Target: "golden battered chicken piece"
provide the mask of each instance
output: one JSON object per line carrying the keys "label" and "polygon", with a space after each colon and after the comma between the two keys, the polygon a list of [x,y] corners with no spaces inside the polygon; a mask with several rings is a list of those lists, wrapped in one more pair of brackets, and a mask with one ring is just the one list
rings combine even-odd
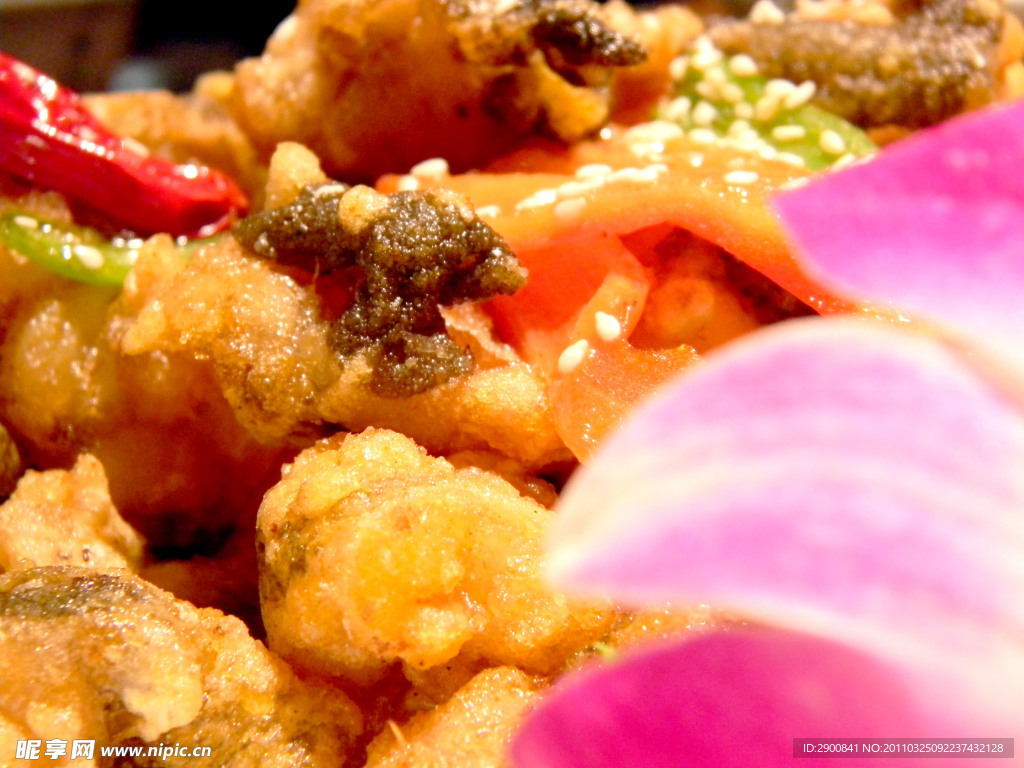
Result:
{"label": "golden battered chicken piece", "polygon": [[386,172],[403,172],[419,161],[436,156],[445,157],[455,171],[476,167],[506,151],[527,134],[543,131],[570,142],[599,128],[608,117],[607,83],[614,68],[640,63],[646,55],[641,47],[611,28],[597,3],[583,0],[303,0],[269,40],[263,56],[239,63],[231,108],[240,125],[267,156],[280,141],[299,141],[316,151],[333,177],[369,181]]}
{"label": "golden battered chicken piece", "polygon": [[332,321],[326,315],[332,292],[345,291],[344,283],[300,272],[280,267],[246,254],[230,237],[219,247],[202,248],[187,267],[174,255],[169,245],[144,249],[121,300],[131,318],[121,348],[129,354],[186,356],[210,361],[225,397],[248,432],[267,444],[280,444],[296,434],[310,434],[327,423],[358,431],[370,425],[400,430],[436,453],[488,448],[534,468],[567,458],[566,450],[555,432],[543,384],[525,363],[482,342],[475,346],[476,370],[422,393],[400,398],[377,396],[364,382],[370,371],[360,357],[344,359],[331,347]]}
{"label": "golden battered chicken piece", "polygon": [[[69,468],[80,453],[90,452],[104,465],[114,506],[157,549],[185,546],[231,529],[242,512],[254,513],[264,490],[277,480],[280,463],[295,450],[289,447],[260,445],[241,427],[220,391],[209,364],[186,355],[161,351],[129,356],[120,352],[120,339],[135,313],[113,290],[68,281],[0,246],[0,419],[15,437],[28,465],[44,468]],[[67,220],[68,215],[56,196],[32,195],[7,204],[50,218]]]}
{"label": "golden battered chicken piece", "polygon": [[186,560],[168,560],[146,564],[138,574],[147,581],[198,607],[213,608],[242,619],[256,638],[264,635],[260,613],[258,589],[258,571],[254,544],[253,525],[240,525],[216,553],[196,555]]}
{"label": "golden battered chicken piece", "polygon": [[[358,709],[341,691],[322,683],[301,681],[282,661],[247,634],[242,622],[209,609],[197,609],[126,573],[102,574],[76,567],[53,567],[13,572],[0,577],[0,654],[6,669],[0,695],[0,741],[18,739],[95,739],[98,746],[163,744],[212,747],[212,756],[204,761],[184,757],[146,758],[134,764],[152,766],[209,765],[236,768],[342,767],[362,727]],[[65,758],[47,765],[89,765]]]}
{"label": "golden battered chicken piece", "polygon": [[29,471],[21,478],[13,495],[0,506],[0,572],[49,565],[79,565],[102,571],[125,569],[137,571],[142,561],[144,541],[121,517],[111,502],[105,473],[99,461],[89,454],[82,454],[71,470]]}
{"label": "golden battered chicken piece", "polygon": [[500,667],[484,670],[456,692],[451,700],[433,710],[415,715],[407,723],[393,723],[370,743],[365,768],[444,768],[451,765],[460,768],[500,768],[508,764],[504,756],[512,736],[527,708],[537,701],[543,683],[513,667]]}
{"label": "golden battered chicken piece", "polygon": [[360,435],[334,436],[301,453],[263,500],[258,519],[262,608],[270,646],[299,668],[365,685],[377,680],[397,661],[416,671],[447,664],[514,665],[536,675],[556,672],[572,652],[602,637],[615,615],[606,606],[579,603],[547,589],[541,574],[543,537],[552,513],[495,475],[471,467],[456,469],[444,459],[430,457],[406,436],[372,428]]}
{"label": "golden battered chicken piece", "polygon": [[12,436],[4,426],[0,423],[0,500],[6,499],[13,491],[24,470],[20,452]]}

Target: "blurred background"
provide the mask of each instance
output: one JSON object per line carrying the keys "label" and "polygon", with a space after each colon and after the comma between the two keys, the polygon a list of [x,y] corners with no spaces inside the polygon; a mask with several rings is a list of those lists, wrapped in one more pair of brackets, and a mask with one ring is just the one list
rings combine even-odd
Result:
{"label": "blurred background", "polygon": [[265,41],[279,22],[293,9],[296,0],[261,0],[247,4],[194,0],[0,0],[0,49],[31,64],[79,91],[120,90],[161,87],[180,92],[188,89],[198,74],[213,69],[230,67],[237,59],[261,52]]}

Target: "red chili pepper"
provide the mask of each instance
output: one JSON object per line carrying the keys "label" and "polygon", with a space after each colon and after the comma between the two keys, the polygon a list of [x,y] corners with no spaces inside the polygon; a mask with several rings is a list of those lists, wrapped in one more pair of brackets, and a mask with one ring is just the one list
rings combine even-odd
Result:
{"label": "red chili pepper", "polygon": [[57,191],[107,216],[119,225],[140,234],[167,232],[173,235],[206,236],[227,227],[248,209],[247,197],[230,178],[212,169],[192,164],[179,164],[150,154],[140,143],[111,134],[84,106],[79,96],[26,64],[0,52],[0,169],[37,185]]}

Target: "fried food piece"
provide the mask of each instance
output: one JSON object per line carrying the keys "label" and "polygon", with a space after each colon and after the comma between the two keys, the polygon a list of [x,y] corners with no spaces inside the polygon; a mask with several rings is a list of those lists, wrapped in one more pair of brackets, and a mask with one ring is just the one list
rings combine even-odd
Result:
{"label": "fried food piece", "polygon": [[599,128],[608,117],[607,83],[613,68],[640,63],[645,54],[640,46],[618,33],[605,20],[600,6],[588,0],[418,0],[304,0],[272,35],[262,56],[238,64],[232,109],[238,122],[268,156],[279,141],[300,141],[322,158],[331,176],[367,182],[386,172],[403,172],[419,161],[441,155],[458,171],[480,166],[531,133],[543,131],[570,142]]}
{"label": "fried food piece", "polygon": [[241,244],[259,256],[327,275],[356,271],[354,298],[332,327],[331,344],[342,355],[362,355],[371,368],[369,386],[382,397],[403,397],[424,392],[454,377],[469,373],[473,367],[472,353],[457,346],[447,334],[440,306],[513,293],[525,283],[525,272],[503,240],[477,216],[465,198],[444,189],[381,194],[368,187],[326,183],[305,187],[292,204],[248,216],[234,230]]}
{"label": "fried food piece", "polygon": [[[207,362],[163,350],[128,356],[120,352],[121,338],[137,311],[113,290],[67,281],[0,246],[0,418],[18,440],[27,464],[45,469],[70,467],[80,453],[91,453],[103,464],[115,508],[159,550],[188,546],[200,541],[219,541],[245,511],[252,515],[264,490],[277,480],[280,462],[295,449],[258,444],[238,423]],[[17,208],[65,221],[69,213],[51,197],[33,195],[17,200]]]}
{"label": "fried food piece", "polygon": [[6,499],[14,489],[24,470],[23,464],[19,450],[12,436],[3,424],[0,424],[0,500]]}
{"label": "fried food piece", "polygon": [[512,667],[500,667],[482,671],[455,693],[451,700],[433,710],[415,715],[407,722],[400,725],[393,723],[369,744],[366,768],[433,768],[444,765],[452,765],[461,768],[499,768],[507,765],[505,754],[512,736],[528,707],[536,702],[543,687],[541,682]]}
{"label": "fried food piece", "polygon": [[171,560],[147,564],[139,572],[140,576],[149,582],[198,607],[211,607],[242,619],[255,637],[262,637],[264,633],[260,614],[258,590],[258,573],[252,526],[239,525],[221,549],[210,555],[197,555],[186,560]]}
{"label": "fried food piece", "polygon": [[[246,254],[231,237],[219,246],[200,249],[186,267],[174,253],[168,240],[145,247],[121,298],[125,316],[131,316],[121,347],[129,354],[186,356],[210,362],[222,392],[249,433],[266,444],[282,444],[297,435],[311,435],[324,424],[359,430],[372,425],[400,430],[437,453],[470,449],[492,449],[533,469],[566,458],[566,450],[554,429],[544,385],[530,369],[509,351],[483,339],[474,343],[475,371],[422,393],[401,399],[382,397],[365,385],[371,369],[363,357],[340,358],[332,344],[332,321],[326,309],[338,302],[321,298],[347,292],[347,284],[327,275],[314,278],[304,271],[292,271]],[[468,333],[487,333],[479,322],[474,329],[458,332],[460,344]]]}
{"label": "fried food piece", "polygon": [[604,6],[613,26],[639,41],[648,53],[646,60],[633,66],[617,68],[613,75],[611,88],[612,118],[615,122],[628,125],[650,121],[658,103],[668,92],[671,85],[670,62],[688,48],[690,44],[704,29],[704,23],[698,15],[688,8],[678,4],[663,3],[652,7],[635,9],[624,0],[612,0]]}
{"label": "fried food piece", "polygon": [[[360,713],[341,691],[322,683],[301,681],[282,661],[247,634],[242,622],[209,609],[197,609],[126,573],[104,574],[73,567],[55,567],[13,572],[0,577],[0,654],[8,671],[0,695],[0,730],[21,738],[95,739],[99,745],[172,744],[212,747],[211,765],[245,768],[260,766],[341,766],[361,729]],[[173,766],[195,764],[195,758],[167,757],[140,762],[145,765]]]}
{"label": "fried food piece", "polygon": [[237,181],[251,194],[259,192],[265,180],[266,170],[251,142],[238,126],[224,105],[205,93],[198,92],[185,95],[177,95],[166,91],[147,91],[91,94],[83,96],[87,108],[115,134],[135,140],[148,149],[180,163],[198,162],[222,171]]}
{"label": "fried food piece", "polygon": [[805,18],[799,13],[788,14],[781,23],[759,23],[755,20],[725,22],[709,29],[709,36],[727,54],[748,53],[766,75],[798,81],[813,80],[818,87],[814,103],[862,127],[897,125],[916,129],[937,123],[993,100],[996,94],[994,77],[1005,10],[1000,0],[910,0],[894,4],[894,16],[889,24],[884,11],[869,22],[851,18]]}
{"label": "fried food piece", "polygon": [[111,501],[103,467],[95,457],[84,453],[76,462],[72,470],[28,471],[21,479],[14,493],[0,508],[0,572],[49,565],[79,565],[102,571],[122,568],[137,571],[142,561],[144,541],[120,516]]}
{"label": "fried food piece", "polygon": [[546,674],[556,672],[573,651],[601,637],[615,615],[607,607],[578,603],[547,589],[540,574],[543,538],[551,513],[495,475],[473,468],[456,469],[444,459],[430,457],[406,436],[382,430],[369,430],[359,435],[335,436],[301,453],[265,498],[258,517],[261,598],[269,645],[300,668],[365,684],[380,678],[395,661],[421,671],[451,662],[517,666],[530,673]]}

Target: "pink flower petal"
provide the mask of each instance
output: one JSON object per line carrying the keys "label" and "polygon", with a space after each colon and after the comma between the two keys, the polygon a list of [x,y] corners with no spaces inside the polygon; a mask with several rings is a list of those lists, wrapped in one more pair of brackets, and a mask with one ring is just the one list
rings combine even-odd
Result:
{"label": "pink flower petal", "polygon": [[1015,362],[1020,371],[1024,361],[1024,249],[1024,102],[982,110],[888,146],[875,160],[837,173],[827,174],[806,187],[776,196],[774,203],[808,272],[840,294],[892,307],[917,317],[934,321]]}
{"label": "pink flower petal", "polygon": [[835,638],[919,671],[932,696],[955,684],[962,695],[955,705],[989,711],[1024,697],[1024,419],[1015,406],[971,373],[951,351],[937,341],[865,321],[816,319],[777,326],[724,349],[638,412],[573,479],[560,499],[548,565],[554,583],[567,591],[600,594],[635,603],[705,603],[768,623]]}
{"label": "pink flower petal", "polygon": [[[855,765],[877,767],[907,765],[905,760],[846,761],[829,758],[793,760],[793,738],[849,738],[938,737],[907,695],[898,671],[841,645],[805,635],[776,630],[748,629],[712,633],[639,653],[612,664],[585,671],[562,681],[523,725],[512,746],[512,759],[517,768],[714,768],[725,766],[828,768]],[[928,760],[929,767],[938,768],[944,761]]]}

